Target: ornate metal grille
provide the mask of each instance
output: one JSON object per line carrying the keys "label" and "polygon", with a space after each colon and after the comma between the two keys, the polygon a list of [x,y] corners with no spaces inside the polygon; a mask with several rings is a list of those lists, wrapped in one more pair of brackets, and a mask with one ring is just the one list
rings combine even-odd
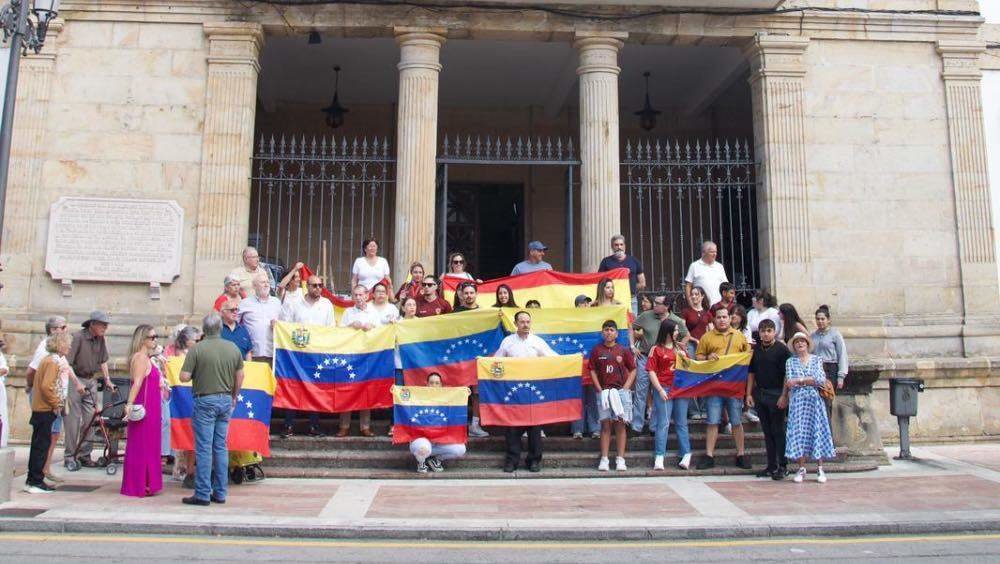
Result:
{"label": "ornate metal grille", "polygon": [[622,222],[631,252],[643,262],[649,288],[672,293],[681,292],[688,265],[699,257],[701,243],[707,239],[717,242],[720,261],[739,292],[749,292],[759,287],[759,260],[756,236],[755,164],[748,141],[719,140],[690,142],[630,141],[625,142],[621,179],[623,192]]}
{"label": "ornate metal grille", "polygon": [[255,151],[251,191],[250,243],[258,248],[265,261],[285,266],[301,261],[318,271],[326,267],[327,274],[340,281],[349,280],[351,267],[364,239],[374,237],[379,240],[384,252],[391,246],[395,174],[395,154],[386,139],[311,138],[281,135],[261,135]]}

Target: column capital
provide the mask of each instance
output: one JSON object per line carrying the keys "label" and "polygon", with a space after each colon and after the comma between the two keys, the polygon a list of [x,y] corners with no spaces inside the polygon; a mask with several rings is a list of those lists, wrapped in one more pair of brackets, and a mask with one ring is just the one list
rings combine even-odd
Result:
{"label": "column capital", "polygon": [[624,41],[629,35],[625,32],[576,31],[573,45],[579,52],[579,64],[577,70],[578,76],[590,73],[611,73],[617,75],[621,72],[618,63],[618,54],[624,45]]}
{"label": "column capital", "polygon": [[941,57],[943,65],[942,76],[944,80],[980,80],[982,76],[980,64],[980,57],[986,50],[986,43],[978,41],[942,40],[937,42],[937,51]]}
{"label": "column capital", "polygon": [[259,72],[259,54],[263,44],[264,36],[262,27],[259,23],[245,22],[205,22],[202,27],[209,42],[207,59],[209,64],[240,64],[249,65]]}
{"label": "column capital", "polygon": [[440,48],[446,41],[446,30],[442,28],[428,28],[406,27],[394,27],[394,33],[396,41],[400,48],[400,61],[397,66],[398,70],[403,71],[409,69],[425,69],[439,72],[442,67],[440,63]]}
{"label": "column capital", "polygon": [[805,76],[807,67],[805,60],[805,54],[810,44],[809,37],[773,35],[758,32],[753,39],[752,43],[743,51],[750,64],[751,70],[751,81],[766,76],[801,78]]}

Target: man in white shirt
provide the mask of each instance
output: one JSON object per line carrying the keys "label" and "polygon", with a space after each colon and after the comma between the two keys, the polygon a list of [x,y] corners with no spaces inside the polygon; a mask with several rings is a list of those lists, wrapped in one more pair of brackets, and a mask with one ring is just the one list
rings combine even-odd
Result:
{"label": "man in white shirt", "polygon": [[258,278],[254,282],[254,295],[242,300],[237,308],[240,322],[247,330],[250,335],[253,346],[252,351],[252,356],[255,361],[272,363],[274,351],[273,342],[273,329],[275,322],[279,319],[282,309],[280,301],[276,297],[270,296],[270,289],[266,280]]}
{"label": "man in white shirt", "polygon": [[[364,331],[368,331],[380,325],[380,320],[377,312],[368,303],[368,290],[363,284],[359,284],[354,287],[352,294],[355,305],[345,311],[338,326]],[[360,410],[359,420],[360,426],[360,435],[367,437],[375,436],[370,427],[371,410]],[[352,411],[340,413],[340,424],[336,437],[345,437],[349,435]]]}
{"label": "man in white shirt", "polygon": [[340,327],[352,328],[367,331],[380,325],[380,320],[377,312],[368,305],[368,290],[363,284],[357,284],[352,291],[352,295],[354,302],[354,306],[344,311],[339,324]]}
{"label": "man in white shirt", "polygon": [[[328,299],[322,296],[323,283],[319,276],[312,275],[307,280],[308,291],[304,297],[285,304],[285,315],[288,322],[317,325],[335,326],[333,305]],[[292,437],[295,410],[285,409],[285,428],[281,434],[282,439]],[[310,426],[308,434],[315,437],[324,436],[320,426],[318,413],[309,413]]]}
{"label": "man in white shirt", "polygon": [[258,251],[253,247],[246,247],[242,254],[243,265],[236,268],[232,271],[229,276],[239,281],[241,289],[244,295],[250,295],[253,291],[253,279],[262,278],[268,282],[269,287],[273,286],[274,282],[270,271],[260,265],[260,257]]}
{"label": "man in white shirt", "polygon": [[[532,357],[557,356],[556,352],[541,338],[531,333],[531,315],[525,311],[519,311],[514,318],[517,331],[513,334],[505,337],[494,357]],[[521,435],[526,431],[528,436],[528,447],[529,451],[525,461],[530,472],[539,472],[541,468],[542,448],[542,426],[530,426],[528,427],[508,427],[505,434],[507,451],[504,471],[509,473],[515,471],[519,465],[522,448]]]}
{"label": "man in white shirt", "polygon": [[305,297],[292,303],[288,309],[289,315],[288,321],[295,323],[331,326],[335,326],[333,304],[326,298],[322,296],[323,283],[318,276],[313,275],[308,278],[307,283],[308,290]]}
{"label": "man in white shirt", "polygon": [[708,298],[711,306],[721,301],[720,284],[729,281],[724,268],[722,264],[716,261],[717,255],[717,245],[711,241],[705,241],[702,245],[702,257],[698,260],[691,263],[685,278],[685,294],[687,301],[691,303],[691,290],[695,287],[701,287]]}

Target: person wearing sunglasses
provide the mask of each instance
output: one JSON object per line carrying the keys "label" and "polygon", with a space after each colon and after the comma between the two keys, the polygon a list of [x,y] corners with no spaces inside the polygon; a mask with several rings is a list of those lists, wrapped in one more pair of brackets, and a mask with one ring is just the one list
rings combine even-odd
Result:
{"label": "person wearing sunglasses", "polygon": [[292,302],[287,309],[286,320],[295,323],[328,326],[335,326],[333,304],[327,298],[322,295],[323,283],[319,276],[314,275],[307,278],[307,292],[303,299]]}
{"label": "person wearing sunglasses", "polygon": [[466,271],[467,265],[467,261],[462,253],[456,252],[450,254],[448,258],[447,272],[444,276],[446,277],[457,278],[475,282],[479,284],[483,282],[481,279],[477,279],[473,275]]}
{"label": "person wearing sunglasses", "polygon": [[427,274],[422,281],[422,299],[418,300],[417,317],[426,317],[443,314],[451,313],[453,310],[452,306],[438,294],[438,283],[433,275]]}
{"label": "person wearing sunglasses", "polygon": [[161,464],[161,372],[151,357],[159,344],[159,335],[151,325],[139,325],[133,334],[129,355],[129,370],[131,383],[124,413],[127,422],[126,451],[123,466],[123,474],[120,494],[132,497],[143,497],[156,495],[163,487]]}
{"label": "person wearing sunglasses", "polygon": [[234,300],[228,300],[223,306],[220,312],[223,323],[221,333],[221,337],[225,340],[232,342],[240,351],[241,356],[247,361],[252,360],[253,341],[247,328],[238,323],[238,319],[239,303]]}

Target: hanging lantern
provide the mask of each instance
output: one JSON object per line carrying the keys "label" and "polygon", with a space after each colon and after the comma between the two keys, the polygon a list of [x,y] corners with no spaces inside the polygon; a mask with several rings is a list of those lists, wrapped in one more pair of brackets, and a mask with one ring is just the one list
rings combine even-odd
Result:
{"label": "hanging lantern", "polygon": [[656,125],[657,117],[661,112],[653,108],[650,101],[649,90],[649,85],[648,81],[651,74],[648,70],[643,73],[645,80],[645,106],[640,110],[633,113],[640,117],[640,125],[643,130],[648,131],[652,130]]}
{"label": "hanging lantern", "polygon": [[341,69],[338,65],[334,67],[335,75],[335,91],[331,105],[321,110],[326,116],[325,121],[328,126],[335,129],[343,125],[345,118],[345,114],[350,111],[339,104],[339,73]]}

